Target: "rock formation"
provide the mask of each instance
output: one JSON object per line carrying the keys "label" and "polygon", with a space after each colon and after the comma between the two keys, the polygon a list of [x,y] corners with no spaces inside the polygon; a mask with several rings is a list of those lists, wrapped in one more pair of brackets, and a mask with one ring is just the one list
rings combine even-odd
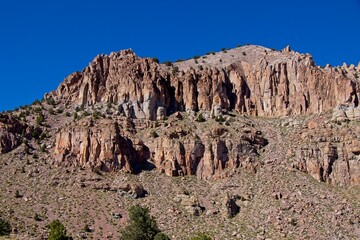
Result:
{"label": "rock formation", "polygon": [[137,171],[141,164],[144,164],[149,157],[149,149],[143,144],[141,140],[137,139],[132,140],[123,136],[123,134],[118,123],[114,121],[105,119],[100,119],[95,125],[92,120],[84,119],[73,125],[64,128],[56,135],[55,150],[55,154],[60,162],[72,162],[76,165],[95,167],[99,167],[99,170],[106,171],[121,170],[132,173]]}
{"label": "rock formation", "polygon": [[[156,119],[158,114],[169,114],[176,111],[212,111],[216,108],[232,110],[251,115],[264,116],[281,116],[318,113],[329,110],[343,103],[350,103],[357,106],[359,93],[357,69],[353,66],[340,68],[321,68],[315,65],[310,55],[297,53],[289,49],[279,52],[256,46],[244,46],[222,54],[210,55],[202,59],[204,67],[199,64],[191,64],[192,60],[176,63],[171,66],[156,63],[152,58],[140,58],[130,50],[98,56],[81,72],[74,73],[67,77],[57,90],[48,94],[46,98],[52,97],[58,101],[70,105],[85,105],[90,106],[100,102],[105,103],[114,103],[127,117],[142,119]],[[228,60],[232,55],[236,58]],[[217,59],[224,60],[219,63]]]}
{"label": "rock formation", "polygon": [[218,178],[226,176],[226,170],[233,170],[240,167],[246,168],[255,172],[258,164],[257,159],[258,150],[266,145],[267,141],[262,137],[261,133],[250,129],[245,129],[236,136],[233,136],[225,127],[216,127],[206,132],[199,136],[187,130],[178,127],[173,131],[168,132],[165,136],[157,138],[154,149],[154,163],[156,167],[170,176],[195,175],[203,179],[214,177]]}
{"label": "rock formation", "polygon": [[20,145],[22,140],[21,135],[25,137],[26,131],[26,126],[21,123],[15,118],[10,115],[2,114],[0,114],[0,153],[5,153],[10,151]]}
{"label": "rock formation", "polygon": [[360,127],[356,125],[350,127],[329,123],[320,123],[318,127],[311,129],[303,129],[291,136],[296,139],[300,139],[300,141],[295,148],[296,149],[294,166],[298,169],[308,173],[316,179],[320,181],[325,181],[333,184],[342,185],[360,185],[360,142],[357,137],[358,130],[360,132]]}

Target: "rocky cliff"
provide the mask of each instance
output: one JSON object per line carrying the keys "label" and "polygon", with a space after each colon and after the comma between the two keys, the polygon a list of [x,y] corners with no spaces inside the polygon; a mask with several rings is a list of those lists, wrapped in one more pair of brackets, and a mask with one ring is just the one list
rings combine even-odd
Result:
{"label": "rocky cliff", "polygon": [[76,123],[66,127],[60,130],[56,137],[54,154],[56,155],[59,162],[72,163],[79,166],[96,168],[104,172],[119,170],[126,172],[133,173],[139,170],[149,157],[149,149],[144,145],[140,139],[131,139],[125,136],[121,126],[118,122],[106,119],[97,120],[96,125],[92,119],[83,119]]}
{"label": "rocky cliff", "polygon": [[69,105],[76,105],[91,106],[97,103],[109,103],[116,104],[121,112],[127,116],[133,118],[153,120],[176,111],[216,111],[216,109],[235,110],[240,113],[259,116],[280,116],[319,113],[329,110],[344,102],[358,105],[359,83],[359,69],[353,65],[334,68],[329,67],[321,68],[315,65],[310,55],[297,53],[286,48],[282,51],[276,51],[257,46],[245,46],[185,61],[168,64],[158,64],[154,59],[137,57],[133,51],[129,50],[98,56],[81,72],[74,73],[67,77],[57,90],[45,96],[51,97],[62,103]]}
{"label": "rocky cliff", "polygon": [[[260,166],[282,156],[284,162],[290,159],[292,166],[311,175],[319,180],[343,185],[360,183],[359,177],[358,152],[350,149],[356,148],[359,141],[348,126],[337,128],[337,123],[360,120],[358,102],[360,66],[319,67],[315,65],[310,55],[294,52],[288,47],[280,51],[249,45],[176,62],[159,64],[156,59],[139,57],[130,49],[107,55],[99,55],[81,72],[74,73],[67,77],[56,90],[45,95],[45,101],[35,107],[19,113],[18,117],[2,115],[0,128],[1,152],[10,151],[26,139],[40,144],[45,138],[31,135],[35,132],[49,132],[54,135],[43,144],[31,148],[52,149],[52,138],[54,148],[49,153],[61,164],[70,164],[105,171],[119,170],[132,173],[151,165],[170,176],[195,175],[200,179],[221,178],[234,174],[241,168],[255,173]],[[324,124],[317,123],[315,128],[301,128],[283,136],[295,144],[280,149],[273,141],[279,141],[273,129],[262,126],[266,121],[261,122],[257,117],[266,117],[266,119],[299,118],[306,116],[326,115],[331,111],[335,112]],[[27,116],[31,112],[42,116],[42,122],[26,123],[20,119],[33,121],[35,117]],[[270,142],[270,148],[265,155],[261,151]],[[281,152],[291,152],[293,157],[283,156]],[[273,153],[278,148],[278,155]]]}

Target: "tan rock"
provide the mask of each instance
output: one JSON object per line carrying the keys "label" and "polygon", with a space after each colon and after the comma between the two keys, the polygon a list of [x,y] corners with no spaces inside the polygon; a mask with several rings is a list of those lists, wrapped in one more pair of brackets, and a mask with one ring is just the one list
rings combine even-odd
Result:
{"label": "tan rock", "polygon": [[[211,111],[215,114],[219,114],[221,109],[232,110],[251,115],[268,116],[281,116],[316,113],[320,113],[331,109],[342,103],[356,103],[358,97],[357,82],[330,68],[325,70],[315,66],[311,56],[292,52],[288,47],[282,52],[272,53],[272,57],[265,58],[262,51],[255,51],[251,59],[238,56],[233,61],[221,66],[214,65],[204,69],[185,68],[183,74],[171,74],[171,68],[160,65],[151,59],[139,58],[130,50],[125,50],[118,53],[113,53],[109,56],[103,55],[98,56],[81,72],[70,74],[57,89],[44,97],[51,96],[59,102],[69,105],[93,105],[99,102],[117,104],[125,115],[132,118],[143,118],[155,120],[170,112],[181,111]],[[351,77],[357,72],[353,69]]]}
{"label": "tan rock", "polygon": [[77,165],[94,167],[99,166],[102,171],[110,171],[122,169],[124,171],[134,173],[138,165],[145,162],[149,157],[149,149],[143,145],[142,141],[132,140],[126,137],[122,136],[120,128],[118,123],[112,120],[104,119],[99,120],[95,126],[90,119],[84,119],[70,126],[64,128],[58,133],[56,137],[54,154],[60,162],[69,161]]}

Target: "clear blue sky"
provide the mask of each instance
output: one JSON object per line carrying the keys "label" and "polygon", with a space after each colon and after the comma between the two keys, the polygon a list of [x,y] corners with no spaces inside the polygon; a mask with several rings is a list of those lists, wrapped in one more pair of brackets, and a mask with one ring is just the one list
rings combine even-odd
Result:
{"label": "clear blue sky", "polygon": [[36,99],[41,99],[44,93],[55,89],[64,78],[72,72],[82,70],[97,54],[131,48],[140,56],[157,57],[162,61],[186,58],[212,51],[216,51],[224,47],[230,48],[240,44],[255,44],[278,49],[290,44],[294,50],[304,53],[310,52],[318,65],[330,64],[339,65],[344,62],[357,64],[360,59],[360,0],[304,0],[300,1],[282,0],[245,1],[237,0],[142,0],[121,1],[111,0],[94,1],[66,0],[57,1],[47,0],[1,0],[0,5],[0,111],[31,103]]}

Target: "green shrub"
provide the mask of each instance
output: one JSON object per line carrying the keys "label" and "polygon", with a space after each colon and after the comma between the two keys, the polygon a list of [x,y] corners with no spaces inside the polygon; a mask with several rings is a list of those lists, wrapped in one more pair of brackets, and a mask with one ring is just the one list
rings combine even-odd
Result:
{"label": "green shrub", "polygon": [[56,104],[55,100],[51,97],[47,97],[49,98],[46,98],[46,103],[50,105],[56,105]]}
{"label": "green shrub", "polygon": [[154,239],[155,240],[170,240],[170,238],[164,233],[160,232],[157,234],[156,235]]}
{"label": "green shrub", "polygon": [[59,220],[53,220],[48,226],[50,230],[49,232],[49,236],[48,240],[68,240],[72,239],[71,237],[67,235],[65,227]]}
{"label": "green shrub", "polygon": [[155,138],[159,137],[158,133],[156,131],[152,131],[151,134],[152,137]]}
{"label": "green shrub", "polygon": [[11,232],[11,226],[9,222],[1,218],[0,219],[0,236],[2,236],[9,235]]}
{"label": "green shrub", "polygon": [[83,117],[89,116],[90,115],[87,111],[83,111],[82,116]]}
{"label": "green shrub", "polygon": [[122,232],[122,238],[120,239],[127,240],[153,240],[160,231],[157,226],[156,221],[150,216],[148,208],[144,208],[138,205],[134,205],[129,210],[129,217],[130,221],[129,223]]}
{"label": "green shrub", "polygon": [[63,113],[64,109],[62,108],[58,108],[56,111],[57,114],[59,114]]}
{"label": "green shrub", "polygon": [[74,112],[73,117],[74,122],[75,121],[79,119],[79,117],[77,113],[78,112]]}
{"label": "green shrub", "polygon": [[15,194],[15,198],[21,198],[22,196],[19,191],[20,190],[16,190]]}
{"label": "green shrub", "polygon": [[35,213],[34,218],[35,221],[41,221],[41,219],[39,215],[40,214]]}
{"label": "green shrub", "polygon": [[40,149],[42,153],[43,152],[46,152],[46,145],[44,144],[42,144]]}
{"label": "green shrub", "polygon": [[215,121],[221,123],[225,122],[225,120],[223,116],[221,114],[219,117],[218,115],[215,119]]}
{"label": "green shrub", "polygon": [[172,63],[170,61],[166,61],[162,64],[165,64],[167,66],[172,66]]}
{"label": "green shrub", "polygon": [[43,116],[42,112],[40,112],[37,117],[36,119],[36,123],[39,125],[42,125],[45,119],[44,114]]}
{"label": "green shrub", "polygon": [[174,66],[172,70],[173,75],[177,74],[179,70],[178,66]]}
{"label": "green shrub", "polygon": [[159,59],[157,58],[153,58],[153,61],[157,63],[159,63]]}
{"label": "green shrub", "polygon": [[41,102],[37,99],[30,105],[41,105]]}
{"label": "green shrub", "polygon": [[92,232],[92,230],[88,224],[87,223],[84,227],[84,231],[87,232]]}
{"label": "green shrub", "polygon": [[192,238],[190,239],[192,240],[211,240],[213,239],[209,236],[205,234],[200,234]]}
{"label": "green shrub", "polygon": [[97,111],[96,111],[92,113],[92,116],[94,120],[96,120],[100,118],[101,117],[101,113]]}
{"label": "green shrub", "polygon": [[42,112],[42,108],[41,107],[37,107],[32,110],[36,113],[38,113]]}
{"label": "green shrub", "polygon": [[205,122],[205,118],[203,117],[202,113],[199,113],[196,120],[198,122]]}

